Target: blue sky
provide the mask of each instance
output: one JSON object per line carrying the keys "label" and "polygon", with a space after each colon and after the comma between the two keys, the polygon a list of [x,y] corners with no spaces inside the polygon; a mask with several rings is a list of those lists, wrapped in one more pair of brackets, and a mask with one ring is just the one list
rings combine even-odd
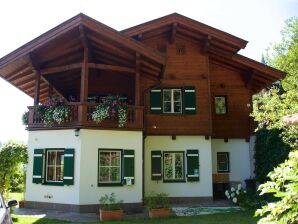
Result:
{"label": "blue sky", "polygon": [[[0,40],[0,57],[4,56],[27,42],[59,24],[81,12],[115,29],[119,30],[127,28],[171,13],[176,12],[249,41],[245,50],[241,50],[240,53],[246,56],[259,61],[261,57],[262,52],[272,43],[280,40],[280,31],[282,28],[285,20],[293,16],[298,16],[298,0],[249,0],[245,1],[239,0],[152,0],[145,1],[139,0],[111,0],[107,1],[95,0],[53,0],[49,1],[31,0],[22,1],[16,0],[12,0],[6,1],[2,0],[0,10],[1,31]],[[21,116],[28,106],[33,104],[33,100],[0,78],[0,142],[11,140],[27,141],[27,133],[22,125]]]}

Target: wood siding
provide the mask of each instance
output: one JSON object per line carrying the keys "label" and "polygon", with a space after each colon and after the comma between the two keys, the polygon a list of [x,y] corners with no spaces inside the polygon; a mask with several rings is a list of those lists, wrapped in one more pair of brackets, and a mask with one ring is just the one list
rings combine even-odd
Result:
{"label": "wood siding", "polygon": [[[175,43],[170,44],[167,37],[161,37],[163,38],[153,39],[144,42],[148,45],[158,50],[161,46],[165,47],[167,56],[167,65],[165,70],[163,79],[161,79],[160,86],[164,88],[171,87],[179,88],[185,86],[194,86],[196,90],[196,97],[197,113],[193,115],[188,115],[162,114],[156,115],[150,114],[150,98],[148,90],[145,94],[145,130],[147,134],[154,135],[211,135],[209,103],[208,82],[208,56],[201,54],[201,46],[177,37]],[[142,89],[149,89],[153,84],[157,85],[158,81],[154,81],[146,79],[142,79]],[[177,46],[179,47],[184,46],[185,52],[181,54],[177,53]]]}
{"label": "wood siding", "polygon": [[[249,115],[251,111],[251,99],[251,90],[246,88],[243,76],[240,72],[212,62],[209,58],[208,54],[204,54],[202,50],[202,46],[199,42],[195,43],[182,38],[176,38],[175,42],[170,45],[168,37],[161,37],[144,41],[144,43],[159,51],[161,47],[166,52],[167,58],[167,65],[163,77],[160,82],[144,78],[141,79],[141,87],[144,92],[145,105],[144,118],[145,123],[144,126],[146,133],[150,135],[200,135],[211,136],[215,138],[248,138],[250,131],[250,120]],[[149,89],[153,86],[157,86],[162,88],[173,87],[194,86],[196,90],[196,105],[197,111],[195,115],[175,115],[159,114],[155,115],[150,113],[150,98]],[[227,96],[228,105],[228,113],[225,115],[215,115],[214,98],[216,95]],[[176,48],[183,46],[186,52],[179,54]]]}

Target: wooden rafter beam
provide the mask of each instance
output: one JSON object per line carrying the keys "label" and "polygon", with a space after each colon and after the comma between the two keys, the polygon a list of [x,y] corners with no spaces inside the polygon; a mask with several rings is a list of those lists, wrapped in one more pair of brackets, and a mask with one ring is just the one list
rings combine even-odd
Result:
{"label": "wooden rafter beam", "polygon": [[207,35],[204,41],[202,50],[204,54],[208,53],[208,52],[210,48],[211,36]]}
{"label": "wooden rafter beam", "polygon": [[108,70],[113,71],[129,73],[134,73],[136,72],[135,68],[126,67],[122,66],[118,66],[112,65],[103,64],[89,63],[89,68],[104,70]]}
{"label": "wooden rafter beam", "polygon": [[123,49],[121,49],[112,44],[106,42],[102,40],[101,39],[89,34],[87,34],[87,37],[93,41],[97,44],[103,47],[103,48],[107,48],[119,55],[121,55],[125,58],[130,60],[134,60],[134,56],[131,54],[127,53],[127,51]]}
{"label": "wooden rafter beam", "polygon": [[246,78],[245,82],[246,88],[251,88],[252,83],[253,79],[256,74],[256,70],[254,69],[250,70],[247,74],[246,72]]}
{"label": "wooden rafter beam", "polygon": [[[40,77],[39,81],[38,80],[38,78],[36,78],[36,85],[38,85],[38,82],[39,82],[39,85],[42,85],[43,83],[43,81],[46,85],[51,86],[51,85],[46,79],[44,76],[42,76],[39,70],[39,63],[37,57],[33,54],[35,53],[30,53],[29,56],[29,64],[34,74],[35,73],[36,74],[37,70],[39,74],[40,75],[36,75]],[[65,99],[63,95],[58,91],[54,87],[55,92],[61,97]],[[37,103],[38,99],[35,99],[37,97],[34,92],[34,102],[35,103]],[[39,91],[38,87],[35,87],[35,92]]]}
{"label": "wooden rafter beam", "polygon": [[82,63],[74,63],[76,64],[72,64],[61,66],[52,67],[43,69],[40,71],[41,75],[44,75],[56,73],[63,72],[71,70],[80,69],[82,67]]}
{"label": "wooden rafter beam", "polygon": [[175,42],[177,30],[178,24],[177,23],[173,23],[172,26],[170,38],[169,42],[171,43],[169,44],[173,44]]}

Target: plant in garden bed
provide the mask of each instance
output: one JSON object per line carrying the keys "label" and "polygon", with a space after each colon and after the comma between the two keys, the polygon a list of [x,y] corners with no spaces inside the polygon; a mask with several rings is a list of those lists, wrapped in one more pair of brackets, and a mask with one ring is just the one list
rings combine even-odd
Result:
{"label": "plant in garden bed", "polygon": [[100,210],[99,212],[101,221],[108,220],[118,220],[123,218],[123,212],[122,205],[123,201],[119,200],[120,201],[116,200],[115,193],[111,193],[110,195],[105,194],[104,196],[100,197],[100,201],[99,199],[100,205]]}
{"label": "plant in garden bed", "polygon": [[170,205],[168,195],[169,194],[163,193],[156,193],[152,192],[149,196],[145,198],[145,204],[147,208],[148,206],[149,212],[149,217],[152,218],[160,218],[169,217],[170,215],[170,210],[171,212]]}
{"label": "plant in garden bed", "polygon": [[127,122],[127,104],[121,100],[121,99],[119,95],[109,95],[108,97],[102,100],[101,99],[100,105],[96,106],[94,111],[92,113],[92,118],[96,123],[100,123],[104,120],[108,118],[113,119],[118,119],[118,125],[119,127],[123,127]]}
{"label": "plant in garden bed", "polygon": [[241,194],[245,194],[246,192],[242,187],[241,183],[240,185],[239,183],[235,189],[235,187],[231,187],[230,190],[226,190],[225,193],[226,197],[231,200],[234,204],[238,204],[238,198],[239,198]]}

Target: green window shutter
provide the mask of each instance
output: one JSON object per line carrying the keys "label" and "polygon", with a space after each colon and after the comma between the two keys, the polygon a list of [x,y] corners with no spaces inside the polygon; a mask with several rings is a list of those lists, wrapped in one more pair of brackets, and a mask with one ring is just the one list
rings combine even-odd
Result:
{"label": "green window shutter", "polygon": [[187,150],[187,155],[186,153],[187,161],[187,180],[190,181],[199,181],[199,150]]}
{"label": "green window shutter", "polygon": [[130,182],[127,180],[131,180],[131,184],[134,184],[135,174],[135,169],[134,165],[135,159],[135,154],[134,150],[124,150],[123,157],[124,170],[123,171],[123,184],[127,184]]}
{"label": "green window shutter", "polygon": [[75,154],[74,153],[74,149],[70,148],[64,150],[64,178],[63,183],[66,185],[73,185],[74,183],[74,158]]}
{"label": "green window shutter", "polygon": [[33,183],[39,184],[37,183],[43,183],[43,169],[44,153],[44,149],[34,149],[33,162]]}
{"label": "green window shutter", "polygon": [[196,114],[196,91],[194,86],[185,86],[184,89],[184,113],[187,114]]}
{"label": "green window shutter", "polygon": [[153,114],[161,114],[162,112],[162,90],[160,89],[152,89],[150,92],[150,112]]}
{"label": "green window shutter", "polygon": [[154,180],[161,180],[162,178],[162,156],[161,151],[151,151],[151,179]]}

